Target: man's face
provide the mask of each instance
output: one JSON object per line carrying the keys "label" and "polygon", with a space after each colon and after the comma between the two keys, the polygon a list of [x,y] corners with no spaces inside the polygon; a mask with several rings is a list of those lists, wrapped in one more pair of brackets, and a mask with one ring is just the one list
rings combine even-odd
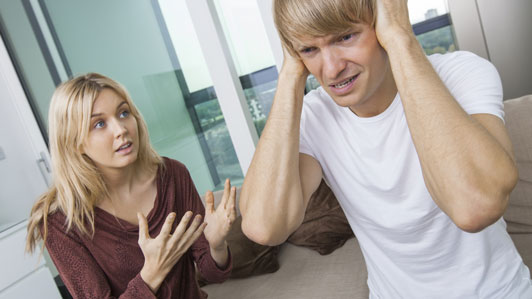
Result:
{"label": "man's face", "polygon": [[358,115],[362,117],[374,116],[384,111],[393,99],[395,86],[388,61],[388,56],[378,42],[374,28],[367,24],[359,23],[354,25],[345,32],[334,35],[330,35],[323,37],[311,37],[301,39],[294,43],[294,48],[307,68],[316,78],[325,90],[334,100],[338,105],[349,108]]}

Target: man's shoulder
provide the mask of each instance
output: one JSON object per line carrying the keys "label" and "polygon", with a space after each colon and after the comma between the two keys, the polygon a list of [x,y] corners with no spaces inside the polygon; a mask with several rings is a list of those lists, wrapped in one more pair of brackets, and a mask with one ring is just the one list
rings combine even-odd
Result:
{"label": "man's shoulder", "polygon": [[433,66],[438,73],[442,72],[455,70],[472,68],[479,66],[491,66],[491,63],[487,60],[471,52],[465,51],[456,51],[443,54],[435,53],[437,54],[428,55],[427,57]]}

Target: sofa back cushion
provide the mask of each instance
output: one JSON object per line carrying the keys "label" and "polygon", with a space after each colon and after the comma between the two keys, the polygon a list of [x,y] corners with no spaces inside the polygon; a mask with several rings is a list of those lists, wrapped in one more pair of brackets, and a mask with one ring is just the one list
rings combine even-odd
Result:
{"label": "sofa back cushion", "polygon": [[506,127],[513,145],[517,166],[519,173],[519,180],[515,188],[511,194],[509,203],[506,211],[504,217],[508,225],[507,229],[511,233],[532,233],[532,95],[528,95],[520,98],[508,100],[504,102]]}
{"label": "sofa back cushion", "polygon": [[322,255],[330,254],[335,250],[343,246],[346,241],[354,236],[354,235],[344,213],[335,196],[323,179],[320,185],[312,195],[306,210],[303,222],[299,228],[289,237],[287,241],[295,245],[309,248],[317,251]]}

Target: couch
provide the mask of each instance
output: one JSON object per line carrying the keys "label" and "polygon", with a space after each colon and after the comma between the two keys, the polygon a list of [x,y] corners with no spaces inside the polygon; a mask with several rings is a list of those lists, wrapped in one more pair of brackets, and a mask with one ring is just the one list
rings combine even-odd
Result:
{"label": "couch", "polygon": [[[367,278],[367,272],[363,256],[356,238],[348,238],[343,245],[327,255],[321,255],[317,251],[286,242],[279,247],[276,253],[279,266],[277,271],[273,273],[252,276],[244,278],[232,278],[221,284],[212,284],[201,287],[211,299],[224,298],[259,299],[274,298],[278,299],[319,298],[368,298],[369,294],[366,282]],[[507,128],[514,147],[519,174],[519,182],[511,195],[509,204],[504,216],[508,226],[507,228],[526,265],[531,269],[532,265],[532,95],[505,101],[505,119]],[[222,193],[218,192],[214,195],[218,200]],[[234,255],[235,260],[239,257]]]}

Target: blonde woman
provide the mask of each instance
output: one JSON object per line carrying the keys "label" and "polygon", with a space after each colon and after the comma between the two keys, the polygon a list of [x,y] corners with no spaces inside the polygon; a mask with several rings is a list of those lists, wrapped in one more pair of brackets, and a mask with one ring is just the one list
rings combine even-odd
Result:
{"label": "blonde woman", "polygon": [[212,282],[222,282],[230,274],[232,263],[225,239],[236,216],[235,203],[235,190],[227,179],[222,202],[215,210],[212,192],[207,192],[205,210],[188,171],[183,164],[168,158],[161,158],[151,147],[145,123],[126,91],[120,84],[102,75],[91,73],[71,79],[59,86],[52,97],[49,114],[49,136],[54,176],[54,182],[50,190],[37,201],[32,210],[28,228],[27,250],[32,252],[42,239],[66,286],[75,298],[200,298],[204,296],[195,281],[195,262],[203,277]]}

